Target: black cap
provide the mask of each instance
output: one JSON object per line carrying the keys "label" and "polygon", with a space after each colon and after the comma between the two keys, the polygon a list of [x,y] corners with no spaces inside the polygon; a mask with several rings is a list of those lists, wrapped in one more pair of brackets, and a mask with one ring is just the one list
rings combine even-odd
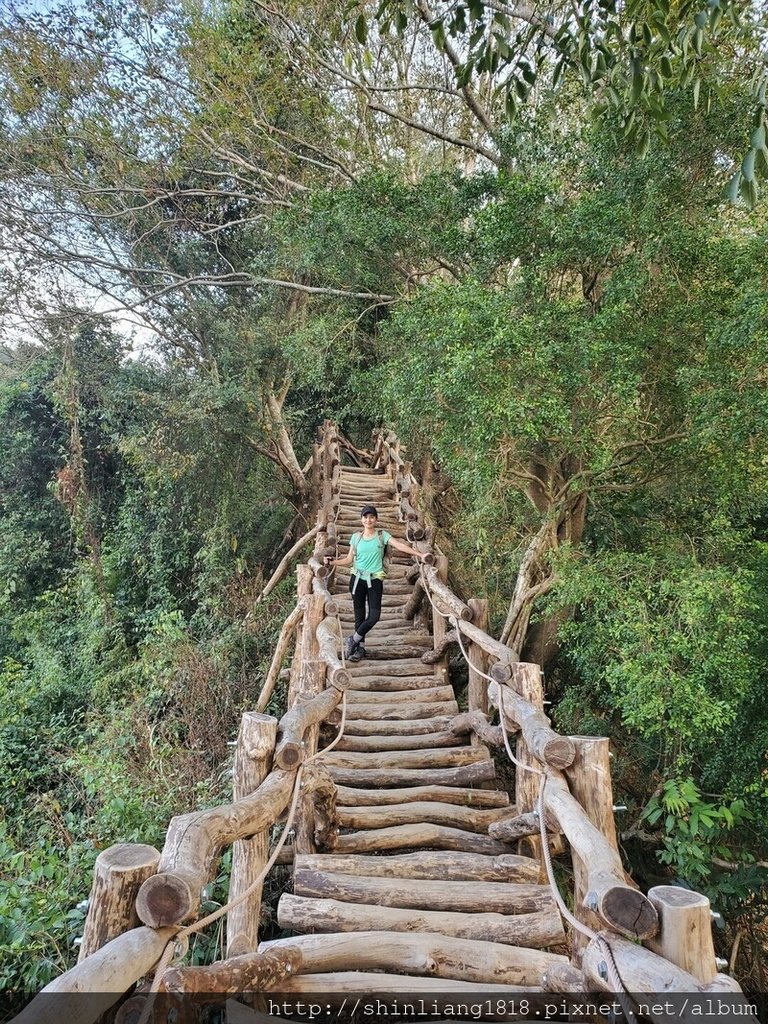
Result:
{"label": "black cap", "polygon": [[378,518],[378,513],[376,508],[371,504],[365,504],[360,513],[361,517],[372,514]]}

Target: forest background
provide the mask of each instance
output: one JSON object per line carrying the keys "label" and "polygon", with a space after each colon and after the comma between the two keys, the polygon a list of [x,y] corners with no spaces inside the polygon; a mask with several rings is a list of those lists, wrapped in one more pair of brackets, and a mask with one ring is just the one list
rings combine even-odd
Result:
{"label": "forest background", "polygon": [[[706,892],[725,919],[719,946],[748,990],[766,990],[768,667],[768,315],[766,219],[758,184],[767,173],[765,35],[758,8],[746,4],[594,1],[541,8],[477,0],[465,4],[220,1],[90,0],[74,5],[4,5],[0,19],[0,314],[0,985],[10,994],[36,990],[73,961],[95,855],[116,840],[159,843],[170,815],[229,798],[228,745],[241,710],[252,706],[293,591],[290,578],[263,603],[253,603],[284,550],[308,527],[307,463],[317,423],[331,416],[358,445],[381,423],[398,431],[424,482],[423,496],[461,592],[490,598],[494,633],[543,665],[559,731],[610,736],[624,853],[643,884],[670,878]],[[199,961],[216,952],[215,934],[197,943]],[[208,896],[224,899],[227,868]]]}

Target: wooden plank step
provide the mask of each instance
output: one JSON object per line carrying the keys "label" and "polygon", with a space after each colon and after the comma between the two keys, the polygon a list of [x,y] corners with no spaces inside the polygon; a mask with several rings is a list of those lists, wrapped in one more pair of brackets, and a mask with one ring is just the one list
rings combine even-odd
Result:
{"label": "wooden plank step", "polygon": [[[477,914],[380,907],[363,904],[350,904],[330,899],[316,899],[285,894],[279,900],[277,916],[280,928],[316,933],[374,931],[427,932],[536,948],[543,948],[565,942],[565,933],[559,912],[551,910],[535,913],[510,916],[492,913]],[[370,991],[377,991],[374,984]]]}
{"label": "wooden plank step", "polygon": [[[434,716],[454,716],[458,714],[458,703],[454,700],[450,701],[429,703],[409,703],[405,705],[395,704],[356,703],[348,710],[356,720],[394,721],[430,718]],[[337,707],[333,721],[338,720],[339,712]]]}
{"label": "wooden plank step", "polygon": [[[397,787],[425,785],[429,786],[436,785],[461,786],[474,784],[496,778],[493,761],[485,760],[473,764],[449,768],[417,769],[345,768],[329,766],[328,771],[336,785],[366,787]],[[495,846],[490,852],[508,852],[506,847]]]}
{"label": "wooden plank step", "polygon": [[[446,685],[423,688],[412,688],[381,691],[374,689],[361,689],[351,688],[346,690],[347,705],[351,712],[353,706],[359,704],[372,705],[376,704],[384,706],[395,702],[399,705],[410,703],[443,702],[452,700],[454,696],[453,687]],[[353,685],[355,680],[353,676]]]}
{"label": "wooden plank step", "polygon": [[490,760],[487,749],[482,746],[461,746],[457,747],[381,752],[339,752],[335,749],[329,753],[320,755],[319,761],[325,767],[351,768],[408,769],[453,767],[468,765]]}
{"label": "wooden plank step", "polygon": [[350,854],[298,854],[295,859],[295,867],[314,870],[328,870],[336,873],[375,877],[427,879],[461,881],[538,882],[541,868],[537,859],[510,854],[493,856],[463,852],[422,851],[413,853],[378,857]]}
{"label": "wooden plank step", "polygon": [[358,971],[381,970],[465,981],[477,984],[493,984],[541,986],[543,975],[554,966],[569,963],[568,958],[561,955],[498,943],[455,938],[431,933],[409,933],[367,931],[358,933],[338,933],[296,936],[260,943],[259,952],[296,949],[302,953],[302,974],[343,970],[353,963]]}
{"label": "wooden plank step", "polygon": [[[369,693],[373,692],[385,694],[394,692],[411,691],[418,691],[423,692],[438,689],[442,690],[446,689],[444,677],[436,675],[402,676],[391,676],[379,675],[375,673],[375,666],[369,666],[371,674],[364,676],[358,674],[354,676],[355,693]],[[451,691],[451,699],[453,695],[453,687],[448,687]]]}
{"label": "wooden plank step", "polygon": [[391,735],[422,735],[432,732],[447,731],[452,721],[449,715],[409,720],[365,720],[353,718],[346,718],[344,736]]}
{"label": "wooden plank step", "polygon": [[426,822],[453,827],[486,835],[490,824],[518,815],[515,807],[480,809],[433,801],[414,801],[398,804],[348,807],[338,806],[336,810],[338,824],[343,828],[363,830],[414,824]]}
{"label": "wooden plank step", "polygon": [[446,786],[418,786],[400,789],[363,789],[338,786],[336,792],[338,806],[377,806],[401,803],[410,800],[444,802],[469,807],[510,807],[509,794],[500,790],[471,789]]}
{"label": "wooden plank step", "polygon": [[339,836],[335,850],[340,853],[374,853],[386,850],[433,848],[490,855],[510,852],[510,845],[465,829],[424,822],[419,824],[388,827],[370,830],[360,830]]}
{"label": "wooden plank step", "polygon": [[374,904],[378,906],[436,910],[469,913],[525,914],[548,910],[556,906],[550,886],[531,883],[495,882],[474,882],[470,884],[464,881],[410,879],[356,876],[295,866],[293,878],[294,894],[318,898],[329,898],[352,903]]}
{"label": "wooden plank step", "polygon": [[333,749],[340,751],[356,751],[360,752],[371,751],[417,750],[438,747],[458,746],[464,743],[465,739],[450,732],[435,732],[412,735],[380,735],[358,736],[349,735],[345,734]]}
{"label": "wooden plank step", "polygon": [[[377,997],[410,993],[428,993],[429,1007],[446,1009],[449,1014],[454,1014],[457,1000],[479,999],[477,984],[441,978],[417,977],[409,975],[350,971],[291,975],[280,981],[280,993],[316,997],[319,992],[327,1004],[350,1010],[350,997],[370,997],[371,993],[376,993]],[[482,986],[482,997],[512,1000],[526,998],[526,1006],[533,1007],[535,996],[540,995],[535,1004],[543,1012],[548,1002],[551,1006],[552,994],[542,994],[540,989],[496,984]]]}
{"label": "wooden plank step", "polygon": [[[426,665],[418,659],[408,658],[401,659],[394,659],[387,667],[387,671],[380,674],[393,675],[430,675],[434,673],[434,667]],[[367,666],[361,663],[350,665],[350,671],[353,677],[360,675],[368,675]]]}

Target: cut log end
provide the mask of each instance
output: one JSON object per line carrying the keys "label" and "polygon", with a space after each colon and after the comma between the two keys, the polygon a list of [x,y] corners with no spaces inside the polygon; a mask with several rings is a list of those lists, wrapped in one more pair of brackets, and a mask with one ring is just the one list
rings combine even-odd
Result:
{"label": "cut log end", "polygon": [[[599,912],[604,921],[621,934],[631,939],[642,940],[650,938],[655,935],[658,929],[658,914],[650,900],[642,893],[627,886],[616,886],[607,890],[600,901]],[[589,907],[591,894],[587,892],[584,903]]]}
{"label": "cut log end", "polygon": [[512,670],[510,666],[501,662],[498,662],[491,666],[489,674],[493,680],[499,683],[506,683],[512,678]]}
{"label": "cut log end", "polygon": [[286,742],[281,744],[275,754],[274,759],[276,766],[285,771],[290,771],[296,769],[304,761],[306,754],[305,748],[299,742]]}
{"label": "cut log end", "polygon": [[351,684],[351,675],[348,669],[340,668],[335,668],[330,673],[330,682],[336,689],[345,690],[349,688]]}
{"label": "cut log end", "polygon": [[575,745],[569,737],[557,737],[547,741],[542,750],[542,754],[547,765],[560,770],[564,769],[572,765],[575,758]]}
{"label": "cut log end", "polygon": [[140,920],[148,926],[156,929],[180,923],[191,913],[193,905],[192,893],[186,880],[177,874],[169,873],[161,873],[152,876],[143,883],[136,901],[136,910]]}

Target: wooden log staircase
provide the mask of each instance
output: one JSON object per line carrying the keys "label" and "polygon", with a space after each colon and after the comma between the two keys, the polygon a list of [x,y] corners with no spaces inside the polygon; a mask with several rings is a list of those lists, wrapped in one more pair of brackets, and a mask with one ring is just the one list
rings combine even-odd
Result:
{"label": "wooden log staircase", "polygon": [[[447,564],[419,510],[418,485],[394,435],[379,432],[373,451],[358,451],[326,421],[313,452],[317,521],[303,540],[315,549],[297,571],[298,604],[288,617],[254,711],[243,715],[235,758],[234,803],[173,818],[163,850],[120,843],[99,856],[79,964],[49,985],[15,1020],[20,1024],[61,1024],[63,1007],[45,996],[92,997],[71,1011],[80,1024],[96,1021],[109,1007],[118,1024],[192,1019],[203,1004],[226,1001],[226,1019],[242,1024],[276,1018],[292,1016],[285,1000],[313,1000],[345,1020],[370,1016],[360,1000],[419,996],[455,1019],[457,1002],[488,1000],[478,1019],[567,1019],[581,1001],[596,993],[620,999],[620,1005],[654,1021],[669,1021],[656,1003],[640,1006],[637,994],[726,999],[741,1018],[751,1011],[736,982],[717,971],[707,899],[683,889],[662,885],[643,895],[625,873],[616,841],[607,739],[558,736],[545,714],[541,672],[488,634],[486,601],[461,601],[448,585]],[[369,636],[365,660],[344,664],[341,641],[355,628],[347,569],[329,573],[323,556],[345,554],[367,502],[377,505],[380,526],[424,552],[427,568],[395,552],[387,579],[381,619]],[[211,919],[199,920],[201,894],[229,846],[233,850],[226,953],[209,966],[192,966],[185,958],[188,937]],[[292,891],[279,899],[277,918],[283,937],[258,943],[264,877],[274,862],[292,865]],[[550,860],[569,851],[575,888],[564,900],[558,891]],[[285,712],[280,720],[265,713],[291,649]],[[500,785],[492,749],[515,762],[514,795]],[[459,652],[468,663],[468,687],[457,693],[446,655]],[[156,992],[188,1000],[184,1010],[154,1001]]]}

